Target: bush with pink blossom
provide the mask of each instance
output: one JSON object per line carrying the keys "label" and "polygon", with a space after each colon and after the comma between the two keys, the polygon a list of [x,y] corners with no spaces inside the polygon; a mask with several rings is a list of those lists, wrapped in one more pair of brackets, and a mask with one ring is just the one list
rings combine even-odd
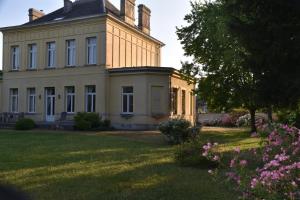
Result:
{"label": "bush with pink blossom", "polygon": [[[234,153],[234,156],[230,159],[229,163],[222,163],[230,169],[226,174],[229,180],[233,182],[237,191],[241,192],[241,199],[285,200],[283,199],[295,200],[300,199],[300,191],[299,187],[300,183],[300,130],[291,126],[274,124],[264,128],[264,137],[262,137],[261,148],[249,150],[246,152],[242,152],[237,148]],[[210,171],[209,173],[216,175],[216,172]],[[259,134],[254,134],[252,135],[256,136]]]}

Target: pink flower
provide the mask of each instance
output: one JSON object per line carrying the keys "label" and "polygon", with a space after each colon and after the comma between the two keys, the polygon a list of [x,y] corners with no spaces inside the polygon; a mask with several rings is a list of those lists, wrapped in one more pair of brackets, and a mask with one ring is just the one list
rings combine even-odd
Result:
{"label": "pink flower", "polygon": [[246,166],[248,162],[245,160],[241,160],[240,162],[240,166],[245,167]]}
{"label": "pink flower", "polygon": [[216,161],[220,160],[220,157],[216,155],[215,155],[213,159],[215,161]]}
{"label": "pink flower", "polygon": [[237,153],[240,153],[240,147],[237,147],[233,150]]}
{"label": "pink flower", "polygon": [[236,163],[235,159],[232,159],[230,162],[230,168],[233,168],[235,165],[235,161]]}

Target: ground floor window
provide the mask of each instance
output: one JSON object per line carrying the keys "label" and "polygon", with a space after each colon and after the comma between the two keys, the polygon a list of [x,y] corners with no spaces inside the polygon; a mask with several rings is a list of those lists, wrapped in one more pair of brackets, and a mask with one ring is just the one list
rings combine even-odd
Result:
{"label": "ground floor window", "polygon": [[134,92],[133,87],[123,87],[122,90],[122,113],[125,114],[132,114],[133,112],[133,98]]}
{"label": "ground floor window", "polygon": [[193,109],[194,109],[193,105],[193,101],[194,97],[193,92],[190,92],[190,115],[193,115]]}
{"label": "ground floor window", "polygon": [[15,113],[19,112],[18,111],[18,89],[14,88],[15,89],[10,89],[10,112]]}
{"label": "ground floor window", "polygon": [[86,106],[85,105],[86,109],[86,112],[95,112],[96,110],[96,86],[86,86],[86,98],[85,102]]}
{"label": "ground floor window", "polygon": [[182,115],[185,115],[186,113],[186,91],[184,90],[182,90]]}
{"label": "ground floor window", "polygon": [[172,88],[171,99],[171,103],[172,111],[173,115],[177,115],[178,113],[178,89],[176,88]]}
{"label": "ground floor window", "polygon": [[27,93],[28,109],[28,113],[35,113],[36,111],[36,92],[35,88],[28,88]]}
{"label": "ground floor window", "polygon": [[69,113],[75,113],[75,87],[71,86],[69,87],[67,87],[65,88],[66,92],[66,112]]}

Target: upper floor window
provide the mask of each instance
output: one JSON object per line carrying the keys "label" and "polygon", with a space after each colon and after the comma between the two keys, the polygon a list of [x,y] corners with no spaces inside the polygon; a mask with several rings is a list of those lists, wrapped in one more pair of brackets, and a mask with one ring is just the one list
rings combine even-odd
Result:
{"label": "upper floor window", "polygon": [[92,65],[92,64],[96,64],[97,54],[96,55],[97,47],[97,41],[96,37],[90,37],[92,38],[87,38],[87,64]]}
{"label": "upper floor window", "polygon": [[86,103],[85,101],[86,107],[86,112],[95,112],[96,110],[96,86],[92,85],[94,86],[86,86]]}
{"label": "upper floor window", "polygon": [[28,113],[35,113],[36,111],[36,89],[34,88],[29,88],[27,89],[27,93],[28,109]]}
{"label": "upper floor window", "polygon": [[75,87],[71,86],[70,87],[66,87],[66,112],[69,113],[75,113]]}
{"label": "upper floor window", "polygon": [[30,44],[28,47],[29,51],[29,55],[28,68],[31,69],[36,69],[37,65],[37,45],[35,44]]}
{"label": "upper floor window", "polygon": [[56,46],[55,42],[50,42],[48,43],[47,44],[47,67],[49,68],[53,68],[55,67],[56,55]]}
{"label": "upper floor window", "polygon": [[75,66],[76,64],[75,60],[76,58],[76,47],[75,40],[67,40],[66,42],[67,50],[66,48],[67,52],[67,60],[66,65],[69,66]]}
{"label": "upper floor window", "polygon": [[20,50],[19,46],[13,46],[11,49],[11,58],[12,70],[18,70],[20,67]]}
{"label": "upper floor window", "polygon": [[133,96],[134,91],[133,87],[123,87],[122,90],[122,113],[125,114],[132,114],[133,112]]}
{"label": "upper floor window", "polygon": [[15,89],[10,89],[10,112],[15,113],[19,112],[18,111],[18,89],[14,88]]}

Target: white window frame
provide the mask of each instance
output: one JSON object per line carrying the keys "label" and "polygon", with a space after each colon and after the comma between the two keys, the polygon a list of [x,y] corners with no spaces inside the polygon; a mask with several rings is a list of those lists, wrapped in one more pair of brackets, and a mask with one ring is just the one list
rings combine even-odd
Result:
{"label": "white window frame", "polygon": [[[66,108],[66,112],[69,114],[74,114],[75,112],[75,87],[73,86],[67,86],[66,88],[65,86],[66,97],[65,101],[67,102],[65,102]],[[68,106],[69,101],[71,105],[70,106],[71,110],[68,110],[69,106],[69,104]],[[72,92],[68,89],[72,89],[73,90]],[[70,101],[69,100],[70,98]]]}
{"label": "white window frame", "polygon": [[55,68],[56,62],[56,43],[54,42],[48,42],[47,45],[47,68]]}
{"label": "white window frame", "polygon": [[27,91],[27,96],[28,106],[27,104],[28,108],[28,113],[32,113],[30,114],[36,113],[36,89],[34,88],[28,88]]}
{"label": "white window frame", "polygon": [[18,46],[12,46],[11,49],[11,64],[12,70],[19,70],[20,66],[20,47]]}
{"label": "white window frame", "polygon": [[76,64],[76,43],[75,39],[71,39],[73,40],[67,40],[66,43],[66,66],[75,66]]}
{"label": "white window frame", "polygon": [[28,69],[36,69],[37,67],[37,45],[35,44],[29,44],[28,47]]}
{"label": "white window frame", "polygon": [[[132,86],[125,86],[123,87],[122,88],[122,114],[133,114],[134,112],[134,87]],[[127,111],[124,107],[124,96],[127,100]],[[125,92],[123,91],[127,88],[132,88],[132,92]],[[130,111],[130,106],[132,103],[132,111]],[[131,96],[132,98],[132,102],[130,102]]]}
{"label": "white window frame", "polygon": [[[85,103],[85,108],[86,112],[92,113],[96,112],[96,87],[95,85],[88,85],[90,86],[86,86]],[[88,100],[90,96],[91,98],[91,107],[89,110],[88,105]],[[95,92],[90,92],[89,89],[94,87],[95,91]]]}
{"label": "white window frame", "polygon": [[[11,88],[10,91],[10,112],[13,113],[18,113],[18,103],[19,105],[18,98],[18,89],[16,88]],[[12,104],[16,103],[15,104],[15,105]],[[14,109],[15,107],[15,111]]]}
{"label": "white window frame", "polygon": [[90,65],[96,65],[97,61],[97,38],[95,37],[88,37],[86,43],[87,41],[87,64]]}

